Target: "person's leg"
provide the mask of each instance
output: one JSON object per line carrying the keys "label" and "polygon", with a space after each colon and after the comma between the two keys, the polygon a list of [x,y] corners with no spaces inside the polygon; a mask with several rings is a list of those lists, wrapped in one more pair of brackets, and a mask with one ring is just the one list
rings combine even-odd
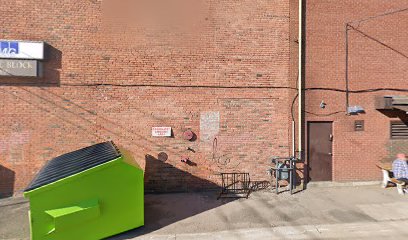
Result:
{"label": "person's leg", "polygon": [[397,179],[397,180],[405,182],[406,186],[408,183],[408,178],[401,178]]}
{"label": "person's leg", "polygon": [[405,183],[404,187],[403,185],[402,187],[402,191],[406,193],[408,193],[408,178],[398,178],[400,179],[396,179]]}

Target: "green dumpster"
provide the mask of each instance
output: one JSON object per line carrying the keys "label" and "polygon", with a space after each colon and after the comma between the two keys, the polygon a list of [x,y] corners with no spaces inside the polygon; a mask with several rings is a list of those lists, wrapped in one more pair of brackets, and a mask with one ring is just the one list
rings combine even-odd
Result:
{"label": "green dumpster", "polygon": [[30,200],[30,209],[29,214],[32,240],[85,240],[100,239],[110,236],[144,225],[144,190],[143,171],[125,150],[119,151],[113,142],[104,142],[62,155],[51,160],[42,168],[24,192],[24,196]]}

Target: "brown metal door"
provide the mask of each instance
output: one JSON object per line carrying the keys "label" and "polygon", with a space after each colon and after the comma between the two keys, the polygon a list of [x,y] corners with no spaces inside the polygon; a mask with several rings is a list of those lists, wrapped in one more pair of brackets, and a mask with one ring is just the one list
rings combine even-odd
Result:
{"label": "brown metal door", "polygon": [[310,181],[332,181],[332,142],[333,138],[332,131],[332,122],[308,122],[308,176]]}

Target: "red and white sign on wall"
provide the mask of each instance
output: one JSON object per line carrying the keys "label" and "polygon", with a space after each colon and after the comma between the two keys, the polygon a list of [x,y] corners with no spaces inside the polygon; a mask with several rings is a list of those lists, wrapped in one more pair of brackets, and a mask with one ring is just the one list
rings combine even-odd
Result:
{"label": "red and white sign on wall", "polygon": [[171,127],[152,127],[152,136],[155,137],[170,137],[171,135]]}

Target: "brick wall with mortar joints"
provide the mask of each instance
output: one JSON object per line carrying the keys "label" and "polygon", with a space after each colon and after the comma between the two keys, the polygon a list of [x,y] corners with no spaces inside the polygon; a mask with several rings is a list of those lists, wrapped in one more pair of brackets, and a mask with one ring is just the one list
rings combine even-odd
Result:
{"label": "brick wall with mortar joints", "polygon": [[[389,129],[390,121],[397,119],[383,114],[375,109],[375,97],[389,95],[407,95],[406,93],[393,91],[384,91],[361,93],[350,93],[350,105],[362,105],[366,112],[357,116],[345,116],[345,93],[329,91],[306,91],[306,111],[318,114],[326,114],[339,111],[343,112],[332,116],[319,116],[307,115],[307,121],[333,121],[334,136],[333,149],[333,177],[335,181],[366,180],[377,180],[381,178],[381,174],[375,166],[381,160],[393,158],[389,147],[391,143]],[[306,88],[321,87],[341,89],[345,89],[345,24],[351,21],[406,8],[406,1],[358,1],[344,0],[340,5],[338,1],[316,1],[307,1],[306,9]],[[350,90],[356,90],[379,88],[396,88],[407,89],[406,78],[406,73],[408,66],[407,58],[396,52],[400,51],[404,54],[408,46],[405,30],[408,25],[408,10],[398,13],[374,19],[353,26],[395,50],[386,47],[353,30],[349,31],[349,44],[350,50],[349,61],[349,70]],[[365,130],[361,132],[354,131],[354,120],[365,120]],[[323,100],[328,104],[324,110],[319,108],[319,104]]]}
{"label": "brick wall with mortar joints", "polygon": [[[287,155],[290,138],[287,109],[289,90],[273,88],[289,86],[289,2],[284,0],[264,1],[225,1],[221,2],[207,1],[211,11],[207,17],[209,24],[200,39],[202,44],[176,49],[169,45],[159,45],[150,36],[134,33],[124,37],[117,34],[104,32],[103,2],[65,0],[56,2],[42,1],[20,1],[13,5],[5,5],[0,11],[0,15],[8,16],[8,23],[1,28],[1,38],[46,41],[50,46],[43,79],[2,78],[0,90],[0,134],[2,138],[0,150],[0,164],[15,173],[13,186],[14,192],[23,189],[47,160],[58,155],[101,141],[111,140],[131,150],[142,167],[146,168],[146,161],[156,161],[146,174],[147,191],[188,191],[212,186],[219,183],[218,173],[223,169],[212,163],[212,153],[200,141],[188,142],[182,139],[182,133],[189,128],[200,137],[200,113],[207,111],[220,111],[220,125],[227,124],[227,129],[220,132],[222,152],[243,163],[236,170],[248,170],[255,179],[267,179],[266,170],[268,159],[273,155]],[[153,138],[150,131],[152,126],[172,126],[175,138]],[[225,108],[224,100],[236,98],[248,103],[237,111]],[[191,160],[198,166],[189,166],[180,162],[180,156],[190,154]],[[165,151],[169,157],[165,164],[158,163],[157,154]],[[256,129],[259,124],[271,134],[266,134]],[[186,152],[187,146],[195,149],[196,153]],[[231,119],[227,117],[231,114],[235,116]]]}

